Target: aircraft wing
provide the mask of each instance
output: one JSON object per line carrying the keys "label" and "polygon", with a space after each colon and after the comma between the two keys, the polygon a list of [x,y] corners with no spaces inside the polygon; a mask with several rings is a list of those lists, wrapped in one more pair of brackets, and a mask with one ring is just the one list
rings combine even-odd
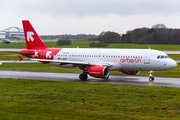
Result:
{"label": "aircraft wing", "polygon": [[88,65],[93,66],[91,65],[96,66],[112,66],[108,63],[92,63],[88,62],[76,61],[60,60],[54,60],[40,59],[32,59],[30,60],[42,62],[46,62],[49,63],[47,62],[56,63],[62,63],[69,64],[82,65]]}

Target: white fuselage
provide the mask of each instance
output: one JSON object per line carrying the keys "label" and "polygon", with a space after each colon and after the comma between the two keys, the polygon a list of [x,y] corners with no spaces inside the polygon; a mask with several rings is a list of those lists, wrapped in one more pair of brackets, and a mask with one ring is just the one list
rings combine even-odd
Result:
{"label": "white fuselage", "polygon": [[[73,61],[88,62],[92,64],[94,63],[97,64],[109,66],[109,70],[120,70],[143,71],[149,71],[151,70],[156,71],[160,71],[169,70],[174,68],[178,65],[177,64],[174,60],[168,57],[166,53],[157,50],[145,49],[94,49],[76,48],[63,48],[63,49],[59,51],[56,55],[52,55],[54,56],[54,60],[62,60]],[[50,63],[50,65],[52,65],[62,67],[68,67],[68,68],[73,66],[73,64],[60,65],[57,63]]]}

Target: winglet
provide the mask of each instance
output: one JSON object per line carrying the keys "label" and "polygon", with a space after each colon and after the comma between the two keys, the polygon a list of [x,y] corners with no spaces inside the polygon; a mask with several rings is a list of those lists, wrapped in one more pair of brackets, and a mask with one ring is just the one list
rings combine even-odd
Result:
{"label": "winglet", "polygon": [[22,57],[18,56],[19,58],[19,62],[20,62],[24,59]]}

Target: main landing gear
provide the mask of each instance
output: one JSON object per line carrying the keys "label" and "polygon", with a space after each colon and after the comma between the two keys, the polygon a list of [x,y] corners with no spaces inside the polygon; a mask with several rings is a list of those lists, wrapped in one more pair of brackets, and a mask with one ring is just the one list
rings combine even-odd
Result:
{"label": "main landing gear", "polygon": [[82,66],[78,66],[83,72],[83,73],[79,75],[79,79],[83,81],[83,80],[86,81],[88,77],[87,73],[88,75],[88,66],[84,65]]}
{"label": "main landing gear", "polygon": [[149,81],[151,82],[155,81],[154,80],[153,74],[152,76],[153,71],[149,71]]}
{"label": "main landing gear", "polygon": [[84,73],[79,75],[80,80],[87,80],[88,76],[88,75]]}

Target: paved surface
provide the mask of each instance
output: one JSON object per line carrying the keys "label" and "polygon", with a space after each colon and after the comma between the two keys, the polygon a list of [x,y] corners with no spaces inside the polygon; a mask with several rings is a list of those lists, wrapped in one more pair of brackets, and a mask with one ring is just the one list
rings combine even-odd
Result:
{"label": "paved surface", "polygon": [[95,78],[88,76],[88,80],[86,81],[80,81],[79,78],[79,74],[60,73],[56,73],[38,72],[31,72],[13,71],[6,71],[0,70],[0,78],[12,78],[23,79],[40,80],[55,81],[59,81],[76,82],[85,82],[91,84],[97,83],[106,84],[117,84],[132,85],[149,86],[155,86],[172,87],[176,87],[180,88],[180,78],[171,78],[155,77],[155,81],[154,82],[150,82],[148,81],[148,77],[132,76],[121,76],[111,75],[108,80],[104,79],[101,79]]}
{"label": "paved surface", "polygon": [[15,60],[12,60],[8,61],[0,61],[0,63],[39,63],[41,62],[35,61],[19,61]]}
{"label": "paved surface", "polygon": [[178,63],[180,63],[180,60],[174,60]]}
{"label": "paved surface", "polygon": [[161,51],[164,52],[167,54],[180,54],[180,51]]}

